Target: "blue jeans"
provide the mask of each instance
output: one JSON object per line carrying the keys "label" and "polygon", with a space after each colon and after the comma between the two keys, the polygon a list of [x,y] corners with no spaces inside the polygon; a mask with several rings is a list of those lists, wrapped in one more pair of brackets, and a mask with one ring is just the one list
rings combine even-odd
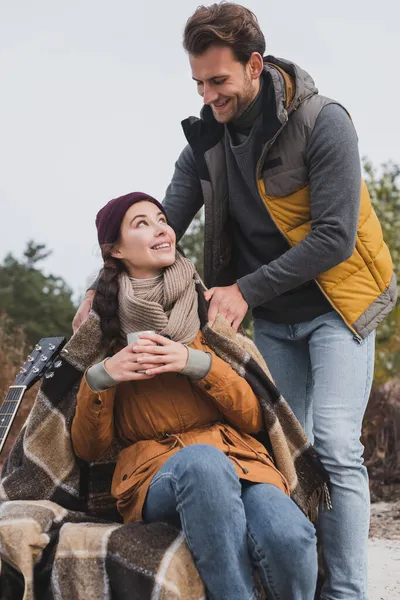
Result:
{"label": "blue jeans", "polygon": [[369,494],[367,470],[363,463],[363,447],[360,441],[362,422],[369,396],[373,377],[375,333],[371,333],[362,343],[358,342],[337,313],[332,311],[311,321],[294,325],[274,324],[261,319],[254,320],[255,341],[269,367],[276,384],[296,415],[316,449],[331,478],[333,511],[321,510],[318,527],[321,535],[325,567],[325,580],[321,595],[322,600],[365,600],[367,596],[367,547],[369,523]]}
{"label": "blue jeans", "polygon": [[271,600],[313,600],[316,585],[317,569],[316,538],[314,527],[290,498],[274,485],[242,483],[228,457],[218,449],[210,445],[194,444],[181,449],[162,466],[151,482],[143,511],[144,522],[166,521],[181,526],[210,600],[254,600],[255,596],[253,566],[258,570],[263,587]]}

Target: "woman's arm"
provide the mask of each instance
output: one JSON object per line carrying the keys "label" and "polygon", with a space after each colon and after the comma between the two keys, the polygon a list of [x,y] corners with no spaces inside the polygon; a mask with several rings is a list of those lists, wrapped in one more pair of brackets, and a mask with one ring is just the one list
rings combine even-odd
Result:
{"label": "woman's arm", "polygon": [[77,456],[86,461],[94,461],[102,457],[110,447],[114,436],[114,421],[113,417],[114,403],[114,399],[116,387],[110,388],[101,392],[96,392],[91,389],[89,385],[85,374],[82,380],[77,397],[77,404],[71,432],[73,448]]}
{"label": "woman's arm", "polygon": [[232,425],[246,433],[253,434],[261,430],[263,426],[262,411],[259,401],[248,382],[242,377],[236,373],[228,363],[217,356],[208,346],[206,351],[210,353],[212,358],[210,370],[204,378],[193,383],[208,394],[220,411]]}
{"label": "woman's arm", "polygon": [[[245,379],[237,374],[228,363],[221,359],[208,347],[201,344],[201,338],[199,334],[191,345],[196,351],[201,349],[211,356],[209,370],[205,369],[206,375],[201,379],[193,381],[194,385],[205,391],[216,404],[219,410],[231,424],[247,433],[255,433],[261,430],[263,426],[262,412],[258,399]],[[140,339],[132,349],[134,353],[138,353],[138,362],[154,362],[154,367],[146,369],[146,373],[153,375],[169,372],[183,372],[188,359],[187,349],[183,345],[156,334],[142,334]],[[147,340],[155,342],[157,346],[143,348],[143,344],[148,343]]]}
{"label": "woman's arm", "polygon": [[84,460],[93,461],[102,457],[109,448],[114,437],[114,403],[116,387],[122,381],[135,381],[149,379],[153,376],[138,372],[144,365],[137,362],[137,355],[132,352],[132,345],[129,345],[101,363],[96,364],[89,368],[82,380],[77,397],[77,405],[72,425],[72,442],[75,453]]}

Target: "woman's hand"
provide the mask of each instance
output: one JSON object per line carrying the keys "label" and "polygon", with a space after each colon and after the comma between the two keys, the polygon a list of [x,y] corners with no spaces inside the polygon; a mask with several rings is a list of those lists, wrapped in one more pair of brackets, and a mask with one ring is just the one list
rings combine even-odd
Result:
{"label": "woman's hand", "polygon": [[[139,371],[144,371],[146,368],[154,366],[153,363],[148,363],[138,362],[138,354],[133,351],[134,344],[130,344],[105,361],[104,366],[106,370],[116,382],[131,381],[136,381],[150,379],[154,376]],[[147,351],[151,346],[147,345],[146,348]]]}
{"label": "woman's hand", "polygon": [[[188,358],[188,351],[187,347],[180,343],[171,340],[163,336],[156,334],[148,334],[146,333],[141,335],[137,343],[133,346],[132,350],[137,356],[137,361],[141,366],[140,368],[146,371],[146,375],[154,376],[162,373],[171,372],[181,372],[186,365]],[[148,345],[152,342],[157,345]]]}

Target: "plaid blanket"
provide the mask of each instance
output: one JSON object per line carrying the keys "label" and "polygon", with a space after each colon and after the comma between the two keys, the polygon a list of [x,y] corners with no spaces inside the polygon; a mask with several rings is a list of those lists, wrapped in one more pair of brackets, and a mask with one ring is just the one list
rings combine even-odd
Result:
{"label": "plaid blanket", "polygon": [[5,501],[0,507],[0,523],[1,555],[7,562],[6,571],[3,562],[0,598],[16,600],[22,597],[27,600],[34,599],[97,600],[101,599],[150,600],[205,600],[204,588],[181,532],[163,523],[147,525],[137,523],[127,524],[91,522],[86,515],[67,511],[54,502],[44,501]]}
{"label": "plaid blanket", "polygon": [[[76,403],[76,395],[84,370],[104,356],[98,317],[93,311],[61,352],[61,364],[45,376],[31,412],[4,465],[0,485],[0,555],[2,559],[2,576],[0,582],[0,598],[91,600],[105,599],[130,600],[205,600],[205,591],[181,531],[163,523],[147,525],[140,523],[122,524],[110,493],[112,477],[119,448],[116,441],[101,461],[89,464],[77,459],[72,450],[70,431]],[[288,479],[293,498],[310,517],[327,489],[328,478],[316,455],[286,403],[277,391],[270,378],[265,364],[252,342],[243,336],[235,335],[222,321],[211,328],[206,321],[207,308],[200,292],[199,305],[202,331],[206,342],[238,372],[248,380],[259,397],[263,410],[269,445],[278,466]]]}

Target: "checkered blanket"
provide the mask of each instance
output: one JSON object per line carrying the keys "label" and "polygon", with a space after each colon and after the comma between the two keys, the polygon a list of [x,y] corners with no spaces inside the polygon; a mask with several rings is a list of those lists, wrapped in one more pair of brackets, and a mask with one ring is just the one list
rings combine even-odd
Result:
{"label": "checkered blanket", "polygon": [[205,600],[204,588],[181,531],[163,523],[147,525],[140,523],[122,524],[110,492],[112,476],[119,447],[116,442],[101,462],[89,464],[78,461],[73,452],[70,437],[70,429],[75,409],[77,391],[83,371],[98,358],[101,346],[97,317],[93,313],[85,324],[66,346],[62,356],[62,366],[55,370],[52,378],[44,379],[27,422],[21,431],[3,468],[0,486],[0,554],[1,558],[0,599],[49,600],[98,600],[102,599],[135,600]]}
{"label": "checkered blanket", "polygon": [[[76,395],[82,375],[87,367],[101,359],[104,354],[97,314],[92,312],[61,353],[61,366],[53,371],[54,377],[44,378],[30,415],[11,451],[3,468],[0,486],[0,554],[2,561],[2,576],[0,580],[0,600],[12,598],[36,599],[96,600],[107,598],[121,600],[205,600],[204,588],[181,532],[166,524],[158,523],[148,525],[137,523],[122,525],[110,493],[112,477],[119,448],[116,442],[101,461],[89,464],[78,460],[72,450],[70,431],[76,403]],[[249,381],[259,397],[264,410],[266,426],[278,466],[288,469],[286,476],[291,482],[292,497],[306,513],[310,514],[323,495],[327,479],[318,459],[297,424],[291,437],[293,416],[267,376],[266,369],[251,342],[243,337],[240,349],[227,331],[211,329],[205,321],[203,305],[202,330],[207,343]]]}
{"label": "checkered blanket", "polygon": [[14,501],[3,501],[0,507],[0,521],[1,557],[8,562],[2,564],[2,570],[0,599],[12,600],[23,599],[51,600],[98,600],[102,599],[135,600],[205,600],[204,587],[195,567],[182,533],[172,527],[162,523],[148,525],[135,523],[125,525],[90,520],[86,514],[67,510],[52,501]]}

